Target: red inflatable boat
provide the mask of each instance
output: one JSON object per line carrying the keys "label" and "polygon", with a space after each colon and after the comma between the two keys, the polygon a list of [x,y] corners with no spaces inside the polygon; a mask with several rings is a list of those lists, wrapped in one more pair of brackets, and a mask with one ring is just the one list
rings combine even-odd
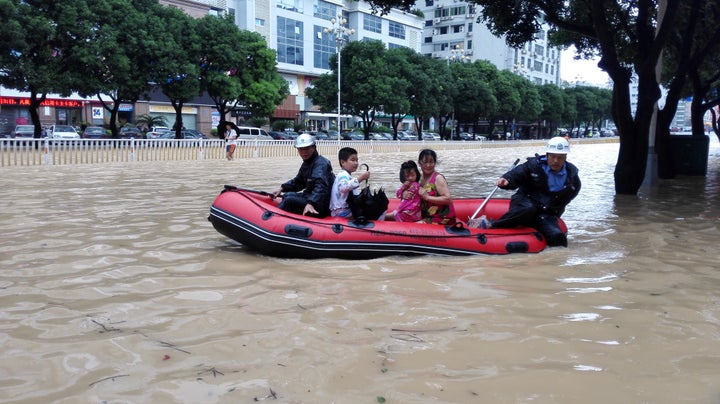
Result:
{"label": "red inflatable boat", "polygon": [[[276,208],[279,200],[274,200],[265,192],[227,186],[214,201],[210,211],[209,220],[218,232],[262,254],[279,257],[365,259],[393,255],[452,255],[534,253],[542,251],[547,245],[543,235],[531,228],[491,229],[470,228],[464,223],[448,226],[429,224],[386,221],[373,221],[361,222],[340,218],[327,218],[321,219],[289,213]],[[454,205],[458,219],[466,220],[483,204],[484,199],[454,199]],[[509,208],[509,199],[490,199],[482,213],[491,218],[498,218]],[[394,210],[399,201],[391,198],[388,211]]]}

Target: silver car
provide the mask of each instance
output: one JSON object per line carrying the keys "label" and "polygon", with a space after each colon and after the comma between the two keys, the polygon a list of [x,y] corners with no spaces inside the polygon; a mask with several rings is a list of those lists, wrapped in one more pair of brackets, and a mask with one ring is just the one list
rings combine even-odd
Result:
{"label": "silver car", "polygon": [[17,125],[11,134],[12,139],[13,138],[32,138],[34,135],[34,126],[32,125]]}

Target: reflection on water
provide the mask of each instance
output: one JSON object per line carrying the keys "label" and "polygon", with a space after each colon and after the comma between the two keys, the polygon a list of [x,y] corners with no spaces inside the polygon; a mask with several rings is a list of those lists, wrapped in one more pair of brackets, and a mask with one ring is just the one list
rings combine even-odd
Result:
{"label": "reflection on water", "polygon": [[[206,219],[210,204],[225,183],[269,191],[296,172],[300,158],[65,166],[11,167],[2,171],[0,262],[2,269],[0,323],[0,402],[173,402],[234,403],[276,399],[282,402],[377,402],[378,398],[404,403],[445,402],[716,402],[720,392],[715,374],[720,357],[720,298],[717,294],[720,233],[720,146],[712,141],[708,177],[664,181],[661,188],[637,197],[614,196],[613,173],[617,144],[574,144],[570,160],[580,167],[583,189],[564,215],[569,227],[570,248],[551,248],[540,254],[474,257],[393,257],[364,261],[274,259],[258,255],[216,233]],[[492,191],[494,181],[514,160],[535,154],[537,145],[473,151],[439,151],[438,170],[446,176],[456,197],[485,196]],[[399,163],[417,155],[401,154],[359,156],[374,171],[369,184],[394,191]]]}

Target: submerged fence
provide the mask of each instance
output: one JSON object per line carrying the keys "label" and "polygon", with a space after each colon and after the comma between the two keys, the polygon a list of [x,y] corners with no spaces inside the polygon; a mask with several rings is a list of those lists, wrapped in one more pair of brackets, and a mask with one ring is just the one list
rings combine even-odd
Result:
{"label": "submerged fence", "polygon": [[[0,139],[0,167],[15,166],[87,164],[115,162],[169,161],[176,160],[203,160],[226,159],[225,141],[220,139],[189,139],[185,140],[169,139],[81,139],[77,140],[53,139],[17,139]],[[341,147],[352,147],[362,154],[385,153],[417,151],[424,147],[430,147],[437,151],[480,148],[503,142],[459,141],[347,141],[326,140],[318,142],[318,148],[321,154],[334,156]],[[298,156],[291,140],[256,140],[244,141],[240,140],[237,144],[234,156],[240,159]]]}

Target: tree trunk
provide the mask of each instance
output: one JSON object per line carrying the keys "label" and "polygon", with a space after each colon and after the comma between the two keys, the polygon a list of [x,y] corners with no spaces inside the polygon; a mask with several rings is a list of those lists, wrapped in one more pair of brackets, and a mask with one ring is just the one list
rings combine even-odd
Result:
{"label": "tree trunk", "polygon": [[659,90],[654,78],[640,77],[639,81],[637,110],[634,119],[631,113],[629,90],[630,75],[617,75],[621,77],[613,77],[613,87],[612,113],[618,128],[620,139],[620,147],[618,155],[618,159],[614,173],[615,188],[616,194],[636,195],[643,182],[645,176],[648,153],[649,137],[649,131],[654,105],[659,97]]}

